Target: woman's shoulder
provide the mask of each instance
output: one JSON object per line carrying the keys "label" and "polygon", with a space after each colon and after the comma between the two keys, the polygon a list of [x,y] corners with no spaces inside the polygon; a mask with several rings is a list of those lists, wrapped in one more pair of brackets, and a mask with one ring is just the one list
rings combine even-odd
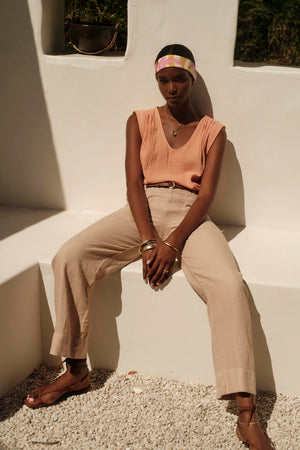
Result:
{"label": "woman's shoulder", "polygon": [[220,126],[225,128],[225,125],[219,121],[207,115],[206,115],[202,118],[205,119],[206,126],[210,127],[208,128],[213,128],[217,126],[220,127]]}
{"label": "woman's shoulder", "polygon": [[153,108],[145,109],[137,109],[132,112],[138,116],[142,116],[146,117],[155,115],[157,108],[158,107],[151,107]]}
{"label": "woman's shoulder", "polygon": [[153,129],[153,126],[155,126],[156,120],[156,107],[144,110],[134,110],[133,113],[137,120],[141,135],[143,137],[148,134],[150,129]]}
{"label": "woman's shoulder", "polygon": [[226,133],[224,124],[206,115],[203,120],[205,121],[202,129],[203,131],[202,137],[205,148],[206,153],[208,153],[212,145],[216,138],[221,132],[224,133],[224,137],[226,138]]}
{"label": "woman's shoulder", "polygon": [[155,107],[153,108],[142,110],[138,109],[133,111],[129,117],[128,119],[128,123],[130,123],[138,121],[138,123],[147,121],[150,118],[154,118],[155,116],[155,112],[156,108]]}

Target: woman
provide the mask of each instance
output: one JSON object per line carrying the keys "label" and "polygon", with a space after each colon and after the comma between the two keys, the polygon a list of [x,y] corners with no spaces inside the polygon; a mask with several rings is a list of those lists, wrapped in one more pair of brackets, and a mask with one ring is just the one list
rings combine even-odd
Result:
{"label": "woman", "polygon": [[90,379],[86,363],[88,328],[88,294],[97,279],[121,268],[142,255],[143,278],[153,288],[167,280],[176,260],[180,261],[182,269],[191,285],[207,305],[212,337],[212,344],[218,399],[236,398],[239,410],[237,433],[238,437],[253,448],[266,450],[272,448],[266,435],[260,428],[255,414],[254,395],[256,391],[250,317],[246,290],[226,240],[207,215],[217,186],[226,139],[225,126],[207,116],[199,116],[193,107],[191,101],[192,88],[197,76],[194,58],[190,50],[181,45],[174,44],[163,48],[156,58],[155,71],[159,89],[166,102],[163,106],[144,111],[136,111],[128,118],[126,134],[126,168],[128,205],[94,224],[64,244],[53,260],[57,322],[51,348],[51,354],[66,357],[67,371],[52,383],[34,391],[27,396],[25,403],[32,408],[50,405],[67,393],[84,391],[90,386]]}

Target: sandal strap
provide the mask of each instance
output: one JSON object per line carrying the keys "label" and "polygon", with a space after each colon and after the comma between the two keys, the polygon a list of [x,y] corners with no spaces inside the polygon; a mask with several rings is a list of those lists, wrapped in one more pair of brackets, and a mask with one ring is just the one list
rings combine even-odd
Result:
{"label": "sandal strap", "polygon": [[[53,373],[51,378],[52,380],[54,379],[56,374],[63,364],[66,363],[68,366],[70,363],[68,358],[67,358],[62,361],[61,362],[55,369],[54,373]],[[83,366],[87,366],[85,361],[85,363],[80,364]]]}
{"label": "sandal strap", "polygon": [[[257,422],[251,422],[252,417],[256,410],[256,405],[252,405],[254,406],[252,408],[246,407],[247,408],[239,407],[238,408],[238,416],[240,416],[243,412],[247,412],[251,413],[250,416],[248,424],[255,423],[259,423]],[[240,423],[244,423],[242,422],[237,422]]]}
{"label": "sandal strap", "polygon": [[275,450],[275,447],[272,440],[270,438],[265,430],[263,430],[263,434],[264,433],[267,440],[271,446],[273,450],[274,449]]}
{"label": "sandal strap", "polygon": [[74,384],[67,387],[65,388],[69,390],[75,389],[73,388],[75,387],[81,383],[86,379],[89,374],[89,371],[87,371],[86,375],[84,377]]}
{"label": "sandal strap", "polygon": [[238,412],[239,414],[243,412],[250,412],[254,413],[256,410],[256,405],[252,405],[254,406],[251,408],[245,407],[247,408],[239,407],[238,408]]}
{"label": "sandal strap", "polygon": [[51,378],[52,380],[55,376],[57,372],[61,367],[67,360],[66,358],[65,360],[61,361],[61,362],[55,369],[54,373],[53,373]]}
{"label": "sandal strap", "polygon": [[[52,383],[49,383],[38,389],[38,398],[41,398],[42,395],[47,394],[48,394],[48,392],[46,393],[43,392],[45,388],[49,386]],[[87,370],[87,372],[85,376],[76,383],[70,386],[64,388],[63,390],[66,389],[71,389],[78,384],[85,380],[86,378],[89,374],[89,370]],[[51,375],[51,379],[52,381],[55,377],[55,375],[64,363],[67,363],[67,359],[64,360],[56,367],[54,372],[52,376]],[[53,392],[60,392],[60,390],[56,391],[50,391]]]}
{"label": "sandal strap", "polygon": [[243,422],[237,421],[237,424],[244,425],[250,425],[259,424],[259,423],[258,421],[250,422]]}
{"label": "sandal strap", "polygon": [[[37,399],[41,400],[42,396],[49,394],[56,393],[58,393],[66,391],[66,392],[74,390],[74,388],[85,380],[89,374],[89,371],[87,371],[86,375],[75,383],[69,386],[62,387],[61,389],[53,390],[52,390],[49,392],[44,392],[45,388],[49,386],[52,383],[49,383],[38,389],[38,396],[35,398],[39,398]],[[63,360],[62,364],[64,362]]]}

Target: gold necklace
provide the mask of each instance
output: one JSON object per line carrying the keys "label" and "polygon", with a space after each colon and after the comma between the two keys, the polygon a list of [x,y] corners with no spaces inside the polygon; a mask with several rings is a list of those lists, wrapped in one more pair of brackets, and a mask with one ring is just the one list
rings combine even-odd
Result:
{"label": "gold necklace", "polygon": [[[178,128],[171,130],[170,134],[174,137],[176,137],[180,128],[184,125],[185,125],[185,123],[191,115],[192,113],[192,111],[190,111],[188,115],[180,125]],[[166,118],[167,118],[166,105],[164,105],[164,109]]]}

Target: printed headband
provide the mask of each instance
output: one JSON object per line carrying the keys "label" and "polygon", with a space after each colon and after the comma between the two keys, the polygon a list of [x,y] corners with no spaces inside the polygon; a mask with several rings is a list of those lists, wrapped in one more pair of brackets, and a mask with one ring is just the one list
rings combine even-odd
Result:
{"label": "printed headband", "polygon": [[184,69],[188,71],[192,76],[195,81],[197,77],[197,75],[196,68],[194,63],[189,59],[181,56],[175,55],[167,55],[162,57],[156,62],[155,67],[155,72],[157,73],[161,70],[168,67],[175,67]]}

